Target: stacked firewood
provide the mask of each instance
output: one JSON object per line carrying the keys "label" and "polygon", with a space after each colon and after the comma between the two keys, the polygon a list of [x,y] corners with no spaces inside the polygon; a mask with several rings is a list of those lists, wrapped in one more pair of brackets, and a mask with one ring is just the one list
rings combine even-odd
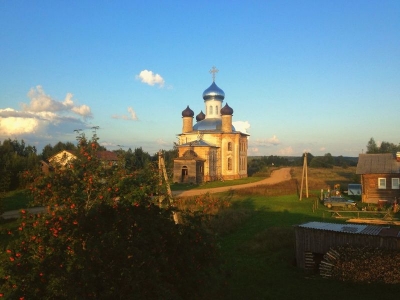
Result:
{"label": "stacked firewood", "polygon": [[333,249],[330,249],[325,255],[319,266],[320,274],[325,278],[334,278],[342,281],[346,281],[370,283],[379,283],[400,284],[400,251],[389,250],[378,248],[356,247],[344,246]]}

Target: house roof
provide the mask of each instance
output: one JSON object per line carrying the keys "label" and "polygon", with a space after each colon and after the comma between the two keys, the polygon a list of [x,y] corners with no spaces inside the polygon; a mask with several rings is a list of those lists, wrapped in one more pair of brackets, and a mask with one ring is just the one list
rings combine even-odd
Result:
{"label": "house roof", "polygon": [[68,157],[68,161],[70,159],[75,159],[77,158],[75,154],[70,150],[61,150],[61,151],[55,154],[49,158],[48,159],[49,162],[53,162],[52,161],[57,159],[60,155],[62,155],[66,157]]}
{"label": "house roof", "polygon": [[400,163],[396,161],[395,157],[390,153],[384,153],[382,154],[359,154],[358,162],[356,172],[356,174],[387,174],[400,173]]}
{"label": "house roof", "polygon": [[116,153],[109,151],[99,151],[97,152],[97,156],[100,160],[107,161],[118,161],[118,157]]}

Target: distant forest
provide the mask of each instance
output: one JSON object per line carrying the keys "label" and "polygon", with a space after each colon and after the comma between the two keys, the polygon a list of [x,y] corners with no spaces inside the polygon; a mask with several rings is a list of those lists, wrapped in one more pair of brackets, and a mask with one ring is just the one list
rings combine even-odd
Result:
{"label": "distant forest", "polygon": [[[77,151],[77,146],[70,142],[65,143],[59,142],[53,146],[49,144],[45,146],[39,155],[35,146],[26,145],[24,141],[7,139],[0,142],[0,193],[25,187],[21,174],[25,171],[39,168],[42,160],[47,161],[50,157],[63,150]],[[261,175],[271,167],[292,166],[302,166],[304,161],[304,156],[297,157],[289,156],[248,156],[248,175],[251,176],[255,174]],[[158,153],[151,155],[140,147],[139,148],[124,150],[125,149],[112,150],[125,162],[125,168],[133,171],[143,168],[150,163],[158,163]],[[307,152],[307,162],[309,167],[322,168],[332,168],[335,166],[346,168],[350,166],[356,166],[358,161],[358,157],[332,156],[329,152],[322,156],[315,156]],[[400,144],[397,145],[389,142],[381,142],[379,147],[373,138],[371,138],[366,145],[367,149],[366,153],[395,153],[400,151]],[[177,157],[178,152],[175,146],[172,150],[162,150],[164,155],[165,162],[168,173],[172,174],[173,166],[173,160]],[[106,150],[105,147],[100,146],[99,150]]]}

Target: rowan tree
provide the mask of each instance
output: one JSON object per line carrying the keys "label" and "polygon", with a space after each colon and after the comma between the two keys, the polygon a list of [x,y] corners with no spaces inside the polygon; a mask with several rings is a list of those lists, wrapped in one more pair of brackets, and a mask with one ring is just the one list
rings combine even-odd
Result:
{"label": "rowan tree", "polygon": [[56,168],[49,176],[25,174],[32,182],[31,188],[36,204],[46,205],[46,212],[33,215],[21,210],[20,227],[14,232],[9,232],[13,237],[13,241],[8,245],[2,263],[4,277],[1,284],[2,295],[11,299],[106,299],[115,298],[158,299],[193,299],[200,298],[207,285],[212,283],[212,276],[218,268],[219,258],[215,242],[212,236],[200,228],[196,223],[176,224],[171,216],[171,209],[160,208],[152,203],[152,196],[159,190],[158,173],[150,164],[140,172],[130,174],[121,166],[105,165],[98,159],[96,153],[98,146],[96,134],[89,141],[83,135],[79,138],[77,159],[65,168]]}

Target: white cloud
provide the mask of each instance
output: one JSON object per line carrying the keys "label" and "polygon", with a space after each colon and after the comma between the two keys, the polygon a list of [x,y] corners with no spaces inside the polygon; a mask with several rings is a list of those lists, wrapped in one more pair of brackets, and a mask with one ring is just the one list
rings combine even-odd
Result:
{"label": "white cloud", "polygon": [[72,99],[73,95],[69,92],[63,101],[58,101],[47,95],[42,87],[39,85],[29,90],[27,95],[31,101],[28,104],[24,103],[21,104],[22,112],[11,108],[0,109],[0,136],[4,137],[17,136],[27,136],[34,133],[36,138],[53,136],[53,134],[57,136],[63,133],[71,133],[75,127],[88,127],[83,120],[92,116],[90,108],[86,105],[76,106]]}
{"label": "white cloud", "polygon": [[118,116],[120,115],[114,115],[111,117],[115,119],[130,120],[138,120],[136,113],[132,107],[128,107],[127,110],[129,114],[130,115],[124,115]]}
{"label": "white cloud", "polygon": [[173,143],[166,142],[165,140],[164,140],[160,138],[161,139],[157,139],[156,144],[157,142],[157,145],[163,146],[168,145]]}
{"label": "white cloud", "polygon": [[163,78],[159,74],[155,74],[151,71],[147,70],[144,70],[140,72],[139,75],[136,75],[136,79],[138,79],[142,82],[152,86],[157,85],[159,85],[159,87],[163,87],[165,82]]}
{"label": "white cloud", "polygon": [[133,109],[132,107],[128,107],[128,111],[130,114],[132,120],[138,120],[136,113]]}
{"label": "white cloud", "polygon": [[74,105],[74,101],[72,100],[73,94],[68,92],[63,102],[55,100],[50,96],[46,94],[42,86],[39,85],[34,88],[31,88],[27,95],[30,99],[30,104],[21,104],[22,109],[23,111],[34,112],[73,112],[73,113],[86,118],[92,117],[91,110],[87,105],[77,106]]}
{"label": "white cloud", "polygon": [[22,114],[19,117],[18,114],[14,109],[6,108],[8,109],[0,109],[0,136],[12,136],[32,133],[38,131],[41,126],[41,120],[33,116],[29,116],[29,114]]}
{"label": "white cloud", "polygon": [[252,147],[248,149],[248,154],[251,155],[259,155],[259,148],[255,147]]}
{"label": "white cloud", "polygon": [[318,150],[323,151],[327,150],[326,149],[326,147],[322,147]]}
{"label": "white cloud", "polygon": [[263,139],[258,139],[255,141],[253,143],[260,146],[266,146],[273,145],[275,146],[280,144],[281,143],[277,137],[275,136],[277,135],[273,135],[271,138]]}
{"label": "white cloud", "polygon": [[249,122],[247,121],[236,121],[232,122],[232,124],[235,128],[236,131],[239,131],[243,133],[248,134],[248,129],[251,127]]}
{"label": "white cloud", "polygon": [[289,147],[283,148],[279,150],[279,155],[285,156],[289,156],[293,154],[294,152],[293,148],[290,145]]}

